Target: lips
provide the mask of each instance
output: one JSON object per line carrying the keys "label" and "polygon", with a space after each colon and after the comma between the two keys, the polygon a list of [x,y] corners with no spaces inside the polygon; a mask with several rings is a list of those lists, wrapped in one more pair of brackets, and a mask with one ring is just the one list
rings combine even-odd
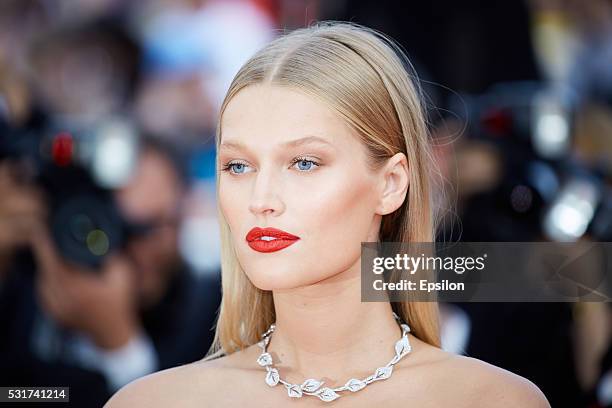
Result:
{"label": "lips", "polygon": [[274,228],[262,228],[256,227],[251,229],[246,236],[246,240],[251,248],[259,252],[274,252],[286,248],[299,240],[300,238],[287,232]]}

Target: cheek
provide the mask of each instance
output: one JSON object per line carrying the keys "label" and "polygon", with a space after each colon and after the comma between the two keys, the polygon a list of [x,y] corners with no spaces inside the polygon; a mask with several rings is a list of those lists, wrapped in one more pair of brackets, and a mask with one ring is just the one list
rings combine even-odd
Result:
{"label": "cheek", "polygon": [[334,243],[335,248],[341,244],[345,244],[359,240],[365,234],[370,222],[373,209],[372,202],[372,186],[366,183],[346,177],[338,177],[326,183],[319,183],[317,188],[301,195],[297,192],[288,195],[291,199],[290,207],[295,209],[295,216],[300,218],[302,227],[311,235],[317,236],[319,243]]}
{"label": "cheek", "polygon": [[310,256],[302,261],[306,268],[312,272],[316,271],[317,278],[322,279],[327,275],[339,272],[347,269],[359,259],[361,251],[361,242],[366,241],[373,221],[375,197],[372,183],[367,180],[357,180],[349,174],[345,177],[339,177],[333,178],[333,182],[324,183],[302,200],[293,202],[292,207],[296,209],[296,217],[300,220],[308,239],[305,243]]}
{"label": "cheek", "polygon": [[340,169],[336,172],[298,180],[284,179],[281,196],[285,204],[285,212],[278,217],[269,219],[271,225],[286,229],[302,238],[299,242],[279,252],[264,254],[254,252],[244,241],[242,234],[252,227],[251,223],[256,222],[248,210],[247,185],[219,186],[219,204],[231,230],[239,262],[253,284],[263,290],[284,289],[312,284],[346,270],[358,261],[361,253],[361,242],[366,240],[372,224],[374,209],[374,187],[372,181],[366,178],[355,180],[354,172]]}
{"label": "cheek", "polygon": [[219,206],[232,232],[240,230],[238,223],[242,220],[246,221],[248,206],[246,194],[246,185],[242,188],[230,184],[220,183],[218,193]]}
{"label": "cheek", "polygon": [[277,276],[267,276],[277,280],[267,284],[287,288],[307,285],[329,278],[334,275],[345,271],[358,262],[361,254],[361,242],[366,241],[373,221],[375,197],[372,182],[368,180],[358,180],[350,173],[344,177],[340,174],[316,182],[316,187],[295,189],[288,188],[285,194],[291,225],[295,225],[302,239],[299,246],[295,247],[290,259],[279,267]]}

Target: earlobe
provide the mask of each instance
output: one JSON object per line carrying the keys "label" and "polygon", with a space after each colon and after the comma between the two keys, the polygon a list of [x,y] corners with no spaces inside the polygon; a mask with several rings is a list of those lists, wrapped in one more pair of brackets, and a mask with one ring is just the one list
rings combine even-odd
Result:
{"label": "earlobe", "polygon": [[409,184],[409,170],[406,156],[402,153],[397,153],[389,159],[385,167],[384,174],[384,186],[381,198],[380,215],[385,215],[393,212],[399,208],[404,202]]}

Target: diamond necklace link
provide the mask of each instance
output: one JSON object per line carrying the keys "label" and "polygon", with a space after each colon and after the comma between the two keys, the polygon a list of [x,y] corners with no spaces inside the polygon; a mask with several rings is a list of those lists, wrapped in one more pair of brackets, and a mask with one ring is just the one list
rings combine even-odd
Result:
{"label": "diamond necklace link", "polygon": [[263,350],[257,361],[259,365],[265,368],[267,373],[265,379],[266,383],[271,387],[273,387],[280,383],[286,387],[289,397],[295,398],[299,398],[305,395],[317,396],[323,401],[330,402],[342,396],[337,392],[347,391],[356,392],[373,382],[386,379],[390,377],[394,366],[397,362],[411,351],[411,346],[409,342],[408,335],[410,328],[404,321],[403,323],[397,314],[393,311],[393,315],[402,330],[402,337],[395,343],[395,355],[391,361],[385,366],[377,368],[375,373],[363,379],[352,378],[343,386],[334,388],[322,387],[325,382],[314,379],[307,379],[301,384],[292,384],[281,379],[277,368],[274,367],[272,356],[267,351],[267,347],[270,341],[271,336],[277,326],[273,323],[269,328],[261,337],[262,339],[257,343]]}

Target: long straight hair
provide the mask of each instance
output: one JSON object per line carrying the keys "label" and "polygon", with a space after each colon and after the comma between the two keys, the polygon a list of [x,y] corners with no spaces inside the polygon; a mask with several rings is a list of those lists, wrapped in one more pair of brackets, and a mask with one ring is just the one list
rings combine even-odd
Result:
{"label": "long straight hair", "polygon": [[[436,170],[429,141],[420,87],[417,80],[413,80],[414,71],[406,55],[394,41],[380,32],[355,23],[332,21],[323,21],[290,32],[277,38],[255,54],[244,64],[234,78],[222,103],[217,125],[216,142],[218,148],[221,141],[221,120],[225,109],[234,96],[243,89],[253,84],[270,84],[299,90],[328,105],[353,129],[367,149],[369,166],[373,170],[380,168],[394,154],[402,152],[406,155],[410,170],[407,197],[403,205],[394,212],[382,217],[379,238],[383,242],[432,242],[437,228],[433,202],[434,176],[439,175]],[[261,290],[252,284],[238,263],[227,221],[218,207],[221,235],[222,297],[214,340],[206,359],[211,359],[223,354],[230,354],[260,341],[260,335],[276,320],[272,292]],[[423,341],[435,346],[440,347],[438,307],[437,302],[418,302],[391,302],[392,310],[410,325],[412,334]]]}

